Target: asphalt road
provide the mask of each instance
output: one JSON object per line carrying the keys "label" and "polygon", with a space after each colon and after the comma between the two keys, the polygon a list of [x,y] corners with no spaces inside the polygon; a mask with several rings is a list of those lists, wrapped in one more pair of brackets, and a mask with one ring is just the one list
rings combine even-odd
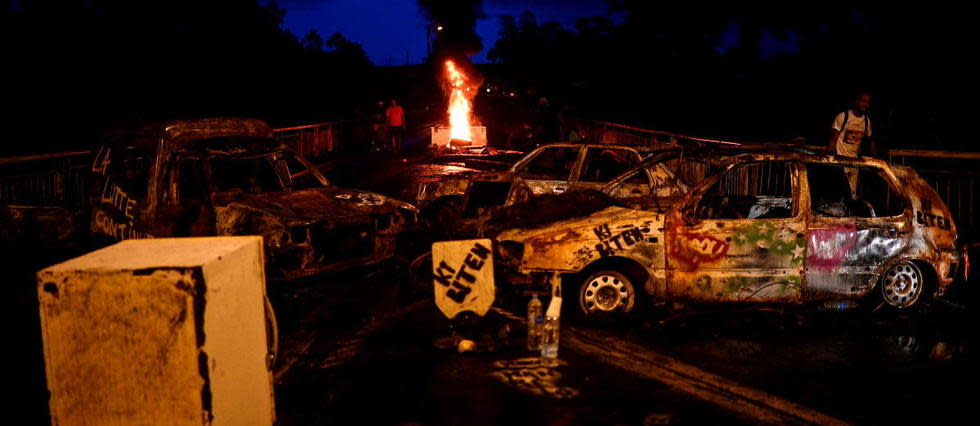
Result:
{"label": "asphalt road", "polygon": [[526,330],[513,301],[488,315],[486,332],[492,345],[481,344],[478,352],[459,354],[445,342],[452,328],[435,307],[428,292],[394,276],[379,274],[370,280],[336,277],[307,290],[300,298],[311,308],[288,323],[276,376],[277,411],[282,424],[589,424],[855,423],[859,424],[965,422],[973,413],[971,384],[978,378],[975,320],[969,313],[912,318],[773,313],[707,313],[661,322],[656,320],[596,325],[566,319],[562,326],[559,368],[543,368],[523,346]]}

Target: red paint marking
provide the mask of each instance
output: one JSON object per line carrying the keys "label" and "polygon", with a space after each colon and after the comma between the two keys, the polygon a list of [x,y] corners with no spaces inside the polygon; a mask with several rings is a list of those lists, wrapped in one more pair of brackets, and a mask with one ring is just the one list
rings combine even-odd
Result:
{"label": "red paint marking", "polygon": [[858,234],[855,227],[838,227],[840,228],[814,229],[809,230],[807,267],[822,270],[827,270],[839,266],[848,252],[856,246],[858,239]]}
{"label": "red paint marking", "polygon": [[675,235],[674,240],[670,247],[672,256],[687,263],[696,268],[701,264],[705,262],[713,262],[724,256],[729,250],[730,244],[724,241],[709,235],[696,233],[679,233]]}

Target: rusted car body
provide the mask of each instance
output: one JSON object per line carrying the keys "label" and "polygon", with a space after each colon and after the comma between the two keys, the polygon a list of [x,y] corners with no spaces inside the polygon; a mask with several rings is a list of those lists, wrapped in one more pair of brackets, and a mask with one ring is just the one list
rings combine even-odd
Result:
{"label": "rusted car body", "polygon": [[[656,302],[800,304],[812,302],[864,301],[872,297],[897,308],[908,308],[927,296],[943,296],[962,268],[962,254],[958,251],[956,228],[943,201],[912,169],[868,158],[853,159],[812,153],[729,149],[689,155],[685,161],[695,164],[702,178],[691,180],[689,193],[669,202],[658,202],[653,190],[622,206],[610,206],[592,214],[531,227],[515,227],[495,236],[499,261],[524,277],[562,275],[567,299],[577,300],[578,309],[586,315],[631,312],[639,302],[638,293],[648,293]],[[621,176],[602,190],[612,194],[626,181]],[[654,156],[643,167],[670,160],[668,156]]]}
{"label": "rusted car body", "polygon": [[[538,147],[514,164],[509,171],[460,173],[438,181],[420,185],[416,203],[427,213],[436,218],[435,222],[441,225],[451,225],[457,237],[477,234],[481,224],[494,209],[523,202],[536,196],[582,190],[598,190],[618,175],[634,167],[655,151],[622,145],[554,143]],[[671,177],[672,172],[664,166],[651,168],[645,181],[635,182],[643,186],[653,185]]]}
{"label": "rusted car body", "polygon": [[270,271],[292,278],[381,261],[394,255],[396,235],[414,221],[417,210],[411,205],[376,194],[332,186],[312,164],[274,139],[267,123],[252,119],[204,119],[151,125],[127,132],[98,151],[92,170],[97,177],[98,193],[92,199],[91,231],[107,240],[138,238],[221,235],[263,235]]}

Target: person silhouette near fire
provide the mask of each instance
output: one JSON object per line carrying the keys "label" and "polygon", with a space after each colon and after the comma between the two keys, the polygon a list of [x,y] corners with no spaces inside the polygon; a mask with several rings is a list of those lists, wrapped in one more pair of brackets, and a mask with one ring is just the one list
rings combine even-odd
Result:
{"label": "person silhouette near fire", "polygon": [[404,135],[404,109],[399,105],[395,99],[391,99],[390,104],[385,111],[386,122],[388,129],[388,136],[390,139],[392,153],[396,153],[399,151]]}

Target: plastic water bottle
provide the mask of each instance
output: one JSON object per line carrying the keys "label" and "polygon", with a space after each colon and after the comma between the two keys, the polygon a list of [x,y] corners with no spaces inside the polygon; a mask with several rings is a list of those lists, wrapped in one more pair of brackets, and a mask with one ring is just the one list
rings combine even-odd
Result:
{"label": "plastic water bottle", "polygon": [[548,308],[544,314],[544,325],[541,335],[541,365],[548,367],[558,367],[558,320],[561,316],[561,276],[556,274],[552,277],[551,286],[551,300],[548,304]]}
{"label": "plastic water bottle", "polygon": [[558,365],[559,325],[560,327],[559,318],[550,316],[546,316],[544,320],[543,333],[543,340],[541,350],[542,365],[549,367],[553,367]]}
{"label": "plastic water bottle", "polygon": [[527,342],[528,351],[540,351],[542,347],[542,331],[544,323],[542,304],[535,293],[528,304],[527,311],[527,325],[528,329]]}

